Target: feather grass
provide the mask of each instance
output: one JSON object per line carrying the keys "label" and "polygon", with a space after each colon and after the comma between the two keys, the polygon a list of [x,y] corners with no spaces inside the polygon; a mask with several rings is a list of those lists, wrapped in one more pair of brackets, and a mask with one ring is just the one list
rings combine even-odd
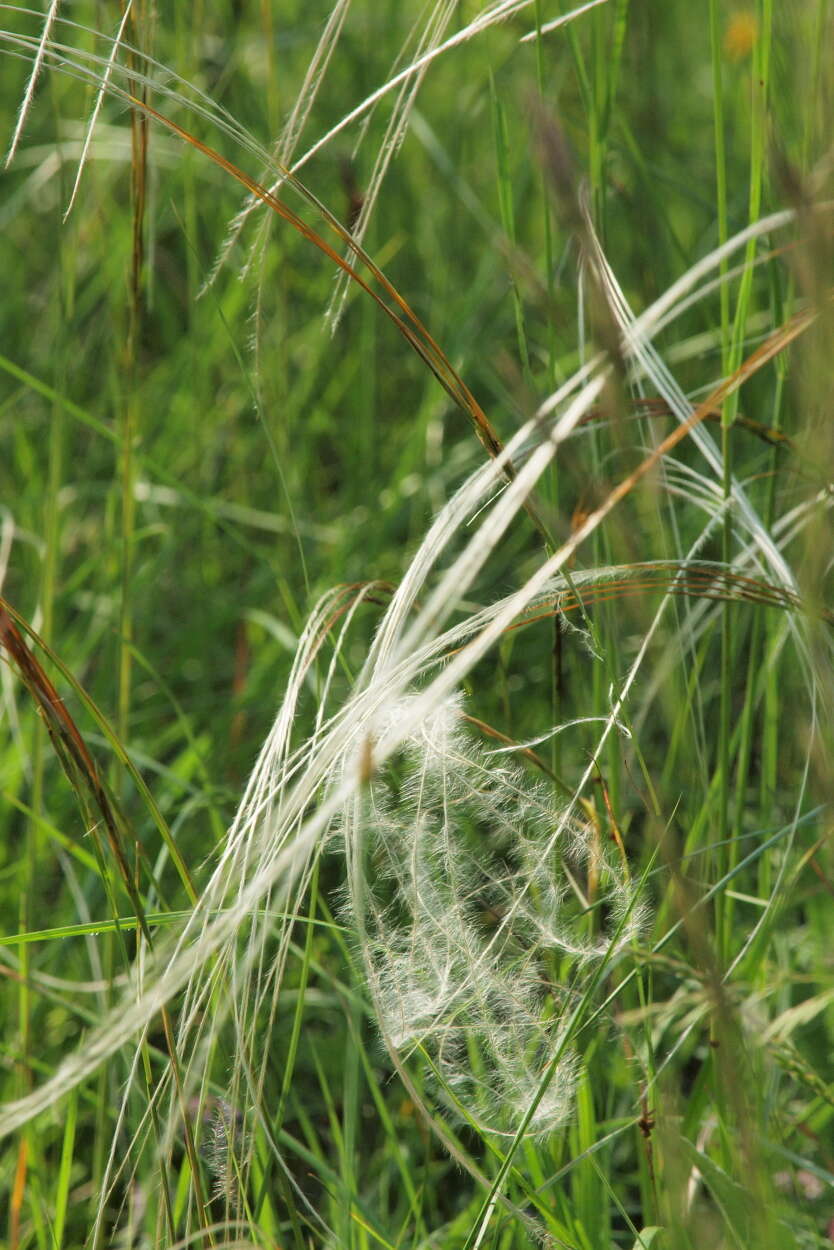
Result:
{"label": "feather grass", "polygon": [[[552,378],[504,439],[463,372],[362,244],[430,67],[489,31],[503,36],[528,3],[488,4],[450,36],[454,6],[437,3],[416,18],[381,84],[296,157],[350,26],[349,3],[331,8],[278,141],[269,150],[206,92],[124,42],[129,5],[112,40],[49,11],[32,33],[2,32],[7,54],[32,62],[9,154],[20,149],[40,73],[48,66],[87,85],[95,99],[67,209],[79,205],[105,99],[115,99],[247,191],[205,285],[214,291],[252,212],[265,205],[337,275],[328,310],[334,331],[351,286],[383,311],[488,453],[435,512],[393,583],[385,577],[346,580],[321,595],[292,640],[279,707],[224,837],[187,858],[126,741],[135,717],[132,508],[193,507],[192,498],[133,446],[133,424],[117,431],[9,359],[2,367],[22,387],[37,390],[130,460],[123,484],[121,700],[115,733],[47,628],[43,639],[21,611],[0,602],[0,638],[52,740],[97,852],[61,860],[84,922],[34,927],[28,914],[15,946],[24,1035],[30,1026],[30,989],[68,995],[74,982],[38,972],[28,953],[39,944],[83,938],[94,951],[95,985],[110,984],[81,1042],[0,1106],[0,1135],[24,1130],[10,1191],[16,1247],[36,1140],[29,1126],[54,1120],[66,1102],[52,1210],[58,1245],[66,1234],[85,1098],[96,1089],[97,1138],[91,1245],[149,1215],[156,1245],[193,1237],[205,1244],[401,1244],[388,1215],[395,1210],[415,1245],[549,1244],[608,1245],[613,1224],[643,1246],[661,1221],[670,1244],[689,1246],[701,1213],[723,1230],[714,1243],[777,1245],[786,1225],[769,1222],[771,1144],[757,1136],[759,1066],[804,1072],[820,1130],[827,1100],[809,1061],[782,1053],[796,1030],[826,1013],[826,991],[762,1024],[779,984],[756,985],[794,889],[825,843],[801,839],[827,817],[810,803],[814,751],[826,732],[831,611],[796,554],[830,507],[827,467],[804,459],[805,498],[761,490],[761,462],[732,455],[728,421],[719,446],[708,424],[752,397],[738,431],[757,434],[775,483],[775,449],[794,458],[797,442],[753,402],[770,366],[827,329],[831,294],[818,285],[753,323],[753,282],[830,228],[830,202],[761,214],[761,114],[756,113],[756,170],[746,226],[730,234],[724,183],[717,238],[636,313],[614,263],[604,186],[629,19],[626,5],[586,4],[545,23],[537,5],[535,39],[566,26],[589,120],[590,193],[578,193],[563,134],[538,117],[545,169],[556,187],[555,210],[580,247],[578,350],[544,370],[522,275],[513,292],[525,387]],[[571,641],[575,712],[541,717],[494,729],[481,718],[478,693],[546,618]],[[378,145],[358,222],[348,229],[296,172],[359,119]],[[757,846],[742,854],[742,823],[756,717],[762,715],[763,790],[786,746],[776,724],[777,672],[787,668],[809,737],[779,767],[792,775]],[[739,308],[730,352],[726,315],[709,340],[724,347],[720,378],[674,354],[718,297],[725,314],[736,283]],[[381,1121],[398,1198],[357,1179],[367,1094]],[[120,977],[104,974],[77,874],[85,870],[106,893]],[[585,437],[597,479],[566,528],[546,482],[559,465],[560,492]],[[503,221],[518,252],[509,117],[496,94]],[[739,642],[728,623],[739,613],[756,614],[741,719],[729,722]],[[265,225],[243,267],[257,279],[257,365],[264,370],[268,268]],[[198,505],[202,518],[279,534],[266,512],[215,499]],[[346,1020],[341,1066],[307,1019],[320,993]],[[669,1082],[708,1026],[712,1041],[680,1115]],[[582,741],[566,782],[533,749],[554,737]],[[133,220],[133,348],[142,331],[141,209]],[[449,1156],[467,1177],[467,1200],[446,1203],[436,1176]],[[638,1147],[630,1185],[607,1178],[629,1133]],[[588,1075],[604,1056],[615,1089],[629,1088],[629,1111]],[[711,638],[721,623],[724,655],[716,695],[708,675]],[[667,740],[655,725],[658,704],[683,689]],[[612,609],[640,628],[616,650],[607,614]],[[194,121],[238,146],[235,161],[191,131]],[[63,847],[69,838],[15,797],[14,806]],[[3,529],[0,572],[20,547],[14,519]],[[615,762],[622,756],[639,803],[628,808]],[[97,750],[110,751],[118,793],[105,786]],[[299,1091],[312,1071],[320,1106],[316,1119]],[[629,546],[630,530],[651,512],[664,520]],[[387,126],[374,126],[376,104],[396,91]],[[68,691],[95,731],[80,728],[58,688]],[[316,520],[298,532],[325,543],[334,530]],[[736,766],[738,819],[730,839],[730,780]],[[570,24],[588,12],[590,51]],[[276,195],[284,184],[304,201],[299,213]],[[153,817],[136,830],[121,799]],[[656,1138],[648,1098],[663,1106],[663,1130]],[[699,785],[697,799],[676,784],[675,768]],[[714,902],[722,930],[714,944],[707,915]],[[388,1087],[395,1080],[407,1100],[395,1113]],[[750,904],[755,916],[742,932],[733,919]],[[142,363],[131,356],[130,404]],[[714,6],[712,57],[721,57]],[[306,221],[312,211],[336,244]]]}

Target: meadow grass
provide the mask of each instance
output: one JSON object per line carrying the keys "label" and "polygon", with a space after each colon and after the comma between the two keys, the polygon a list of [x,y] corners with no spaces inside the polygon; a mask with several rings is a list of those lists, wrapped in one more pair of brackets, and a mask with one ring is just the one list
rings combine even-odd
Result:
{"label": "meadow grass", "polygon": [[831,768],[830,427],[832,14],[827,0],[560,4],[550,1],[105,4],[47,2],[40,11],[0,4],[1,96],[9,154],[0,196],[0,594],[2,741],[0,1236],[7,1247],[569,1247],[573,1250],[826,1247],[834,1236]]}

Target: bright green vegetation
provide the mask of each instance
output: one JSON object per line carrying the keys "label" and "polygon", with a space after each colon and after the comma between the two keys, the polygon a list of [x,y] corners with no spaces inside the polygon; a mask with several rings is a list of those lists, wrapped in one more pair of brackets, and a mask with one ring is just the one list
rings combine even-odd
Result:
{"label": "bright green vegetation", "polygon": [[[831,385],[833,10],[828,1],[608,0],[547,31],[568,5],[299,0],[133,3],[111,66],[124,4],[57,4],[37,86],[0,189],[0,644],[4,735],[0,741],[0,1244],[9,1247],[375,1247],[778,1250],[829,1246],[834,1219],[834,859],[832,849]],[[247,178],[273,184],[265,152],[292,165],[375,90],[446,40],[453,44],[335,134],[297,171],[303,185],[338,222],[364,230],[362,244],[417,317],[355,257],[298,185],[277,190],[296,223],[262,205],[230,236]],[[0,5],[2,143],[10,142],[44,27],[44,15]],[[432,520],[544,404],[508,476],[530,472],[529,494],[484,478],[439,538]],[[241,809],[248,778],[285,698],[285,711]],[[343,252],[389,309],[338,270]],[[74,200],[74,181],[101,83],[105,85]],[[691,281],[635,328],[635,321],[687,273]],[[695,264],[747,229],[740,242],[694,273]],[[393,597],[408,571],[411,600]]]}

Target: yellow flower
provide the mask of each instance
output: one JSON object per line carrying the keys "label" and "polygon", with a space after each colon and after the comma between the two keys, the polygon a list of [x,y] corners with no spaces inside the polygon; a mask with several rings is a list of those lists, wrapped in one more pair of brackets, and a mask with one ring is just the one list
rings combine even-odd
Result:
{"label": "yellow flower", "polygon": [[724,37],[724,51],[726,56],[733,61],[739,61],[750,54],[758,36],[758,22],[755,14],[749,10],[743,10],[735,13],[729,20]]}

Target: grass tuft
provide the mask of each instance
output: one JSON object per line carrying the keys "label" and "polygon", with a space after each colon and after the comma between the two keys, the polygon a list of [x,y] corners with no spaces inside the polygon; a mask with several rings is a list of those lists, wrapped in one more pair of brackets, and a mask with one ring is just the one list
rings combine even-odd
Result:
{"label": "grass tuft", "polygon": [[0,748],[2,843],[0,1203],[9,1250],[86,1246],[433,1247],[823,1250],[834,1226],[830,796],[834,694],[829,549],[834,458],[826,418],[832,338],[829,3],[728,7],[498,0],[471,4],[96,4],[0,5],[7,158],[0,200],[3,353],[0,357],[0,690],[8,733]]}

